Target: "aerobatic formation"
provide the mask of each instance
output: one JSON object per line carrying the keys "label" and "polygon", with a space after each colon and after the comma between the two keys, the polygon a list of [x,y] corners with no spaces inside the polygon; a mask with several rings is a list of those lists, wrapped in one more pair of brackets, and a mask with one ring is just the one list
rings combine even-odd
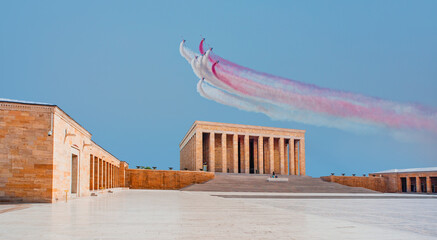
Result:
{"label": "aerobatic formation", "polygon": [[202,39],[199,46],[199,54],[187,48],[184,39],[180,44],[180,53],[190,64],[194,72],[200,80],[197,85],[197,90],[201,96],[214,101],[243,110],[262,113],[274,119],[281,120],[288,120],[323,126],[334,127],[342,129],[359,131],[383,128],[394,130],[419,130],[437,135],[437,114],[435,110],[417,104],[399,103],[391,101],[348,92],[329,89],[263,73],[238,65],[212,53],[212,49],[204,50],[204,39]]}

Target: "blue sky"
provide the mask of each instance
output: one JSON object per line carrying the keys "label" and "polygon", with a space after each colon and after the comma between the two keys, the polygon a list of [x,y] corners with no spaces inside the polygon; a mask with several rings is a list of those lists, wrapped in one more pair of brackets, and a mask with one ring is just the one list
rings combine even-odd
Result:
{"label": "blue sky", "polygon": [[437,1],[149,1],[79,1],[72,3],[64,1],[1,1],[0,6],[0,98],[6,98],[53,103],[58,105],[93,134],[93,139],[116,156],[130,163],[131,167],[138,165],[156,166],[160,168],[179,167],[179,142],[195,120],[213,121],[301,129],[306,129],[307,174],[315,176],[332,173],[361,174],[385,169],[436,166],[437,155],[432,144],[413,142],[400,142],[385,134],[361,135],[336,129],[282,121],[274,121],[261,114],[242,111],[201,98],[196,91],[197,78],[177,50],[182,37],[186,39],[189,47],[195,48],[203,35],[216,53],[232,61],[254,69],[316,85],[360,93],[401,102],[414,102],[437,108],[437,26]]}

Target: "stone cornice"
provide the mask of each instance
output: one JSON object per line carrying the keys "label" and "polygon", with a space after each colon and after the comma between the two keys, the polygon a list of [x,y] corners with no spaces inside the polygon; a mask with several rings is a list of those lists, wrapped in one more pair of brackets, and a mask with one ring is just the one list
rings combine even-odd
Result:
{"label": "stone cornice", "polygon": [[[221,123],[210,122],[200,121],[195,121],[187,133],[184,137],[179,145],[180,151],[197,132],[203,132],[207,133],[211,132],[216,133],[223,134],[223,133],[231,135],[233,134],[254,136],[257,137],[269,137],[291,139],[305,139],[295,135],[301,133],[305,134],[305,130],[288,129],[282,128],[269,127],[246,125],[237,124]],[[258,133],[254,132],[246,133],[243,131],[245,130],[236,132],[232,131],[213,130],[207,129],[203,129],[202,126],[211,126],[219,128],[221,127],[225,128],[228,127],[242,129],[278,132],[278,134]],[[284,135],[283,133],[286,132],[290,134]]]}
{"label": "stone cornice", "polygon": [[76,129],[83,134],[91,139],[92,135],[84,128],[67,114],[61,109],[59,107],[55,107],[54,113],[64,121],[68,123],[68,124]]}
{"label": "stone cornice", "polygon": [[298,132],[299,133],[305,133],[306,131],[307,130],[289,129],[285,128],[269,127],[260,126],[248,125],[239,124],[221,123],[214,122],[200,121],[195,121],[195,125],[206,125],[220,127],[231,127],[243,129],[254,129],[259,130],[276,131],[280,131],[294,133]]}
{"label": "stone cornice", "polygon": [[42,105],[28,104],[9,102],[0,102],[0,110],[4,110],[21,111],[29,111],[49,113],[53,111],[52,109],[53,109],[57,106],[53,105]]}

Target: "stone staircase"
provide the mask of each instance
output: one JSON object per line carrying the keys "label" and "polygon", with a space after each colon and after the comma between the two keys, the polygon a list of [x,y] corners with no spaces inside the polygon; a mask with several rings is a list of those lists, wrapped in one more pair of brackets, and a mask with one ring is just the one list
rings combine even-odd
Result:
{"label": "stone staircase", "polygon": [[377,192],[364,188],[344,186],[340,184],[324,181],[319,178],[314,178],[307,176],[279,176],[279,178],[289,178],[288,182],[268,182],[267,179],[270,175],[259,175],[237,174],[216,173],[215,178],[202,184],[194,184],[180,190],[185,191],[201,191],[224,192],[266,192],[289,193],[377,193]]}

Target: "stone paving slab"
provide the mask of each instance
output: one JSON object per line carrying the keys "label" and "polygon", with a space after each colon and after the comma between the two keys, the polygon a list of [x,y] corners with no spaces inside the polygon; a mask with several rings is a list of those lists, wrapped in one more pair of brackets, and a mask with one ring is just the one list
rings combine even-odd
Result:
{"label": "stone paving slab", "polygon": [[153,190],[127,190],[111,194],[80,198],[67,202],[61,202],[54,204],[32,204],[29,208],[0,214],[0,239],[113,239],[367,239],[435,239],[435,235],[429,224],[422,226],[424,222],[433,223],[437,222],[437,214],[433,209],[436,205],[437,201],[433,199],[384,200],[380,199],[338,199],[334,200],[318,199],[253,199],[216,197],[206,192],[165,191]]}

